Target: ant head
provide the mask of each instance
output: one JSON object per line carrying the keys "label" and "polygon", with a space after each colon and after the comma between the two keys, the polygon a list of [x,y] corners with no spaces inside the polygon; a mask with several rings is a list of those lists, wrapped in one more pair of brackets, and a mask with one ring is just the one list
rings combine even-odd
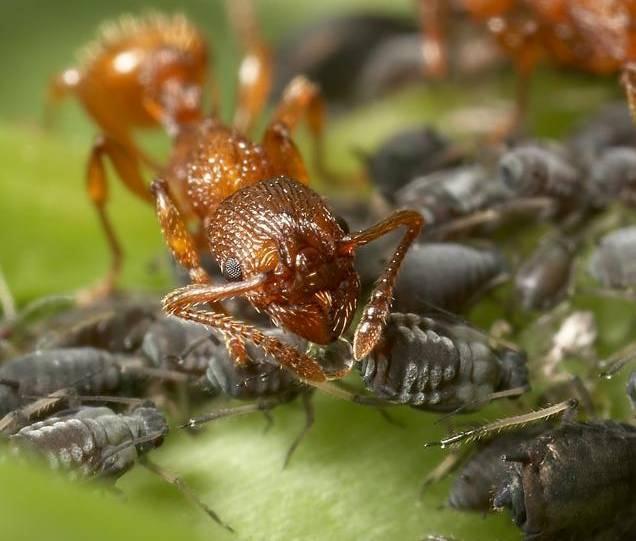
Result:
{"label": "ant head", "polygon": [[345,234],[337,220],[325,205],[321,197],[303,185],[284,176],[261,182],[238,191],[221,203],[209,222],[208,231],[210,246],[221,268],[223,276],[229,281],[245,281],[261,275],[266,278],[245,295],[257,309],[267,313],[276,324],[312,342],[326,344],[338,337],[349,325],[355,309],[360,288],[352,253],[340,253],[338,247]]}

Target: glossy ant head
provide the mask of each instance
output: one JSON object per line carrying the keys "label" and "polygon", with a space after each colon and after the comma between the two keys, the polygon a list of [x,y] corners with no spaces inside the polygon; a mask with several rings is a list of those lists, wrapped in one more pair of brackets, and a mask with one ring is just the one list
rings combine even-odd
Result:
{"label": "glossy ant head", "polygon": [[345,234],[338,222],[317,194],[303,185],[285,177],[278,177],[238,191],[225,200],[210,219],[208,229],[211,248],[227,281],[245,281],[259,277],[263,280],[246,295],[252,304],[269,315],[275,323],[315,343],[326,344],[336,339],[350,324],[360,291],[359,279],[353,264],[353,253],[344,242]]}

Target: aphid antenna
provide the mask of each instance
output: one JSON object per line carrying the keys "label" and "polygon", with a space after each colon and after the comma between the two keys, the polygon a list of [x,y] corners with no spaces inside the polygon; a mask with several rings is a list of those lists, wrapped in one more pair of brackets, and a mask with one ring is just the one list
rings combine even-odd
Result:
{"label": "aphid antenna", "polygon": [[220,346],[221,342],[215,334],[214,332],[209,332],[209,333],[194,340],[183,350],[180,354],[176,355],[169,354],[164,356],[164,361],[174,361],[178,364],[184,360],[188,356],[201,346],[209,341],[211,341]]}
{"label": "aphid antenna", "polygon": [[463,404],[454,410],[439,417],[435,422],[436,425],[444,422],[461,412],[472,409],[477,409],[495,400],[505,398],[510,398],[520,396],[530,390],[530,386],[528,385],[522,386],[495,392],[482,399],[476,399]]}
{"label": "aphid antenna", "polygon": [[572,411],[576,409],[579,402],[575,399],[569,399],[548,407],[535,411],[529,413],[497,420],[479,427],[457,433],[438,441],[425,443],[425,447],[438,447],[445,448],[468,441],[474,441],[482,438],[493,432],[500,432],[503,430],[526,425],[530,423],[549,418],[567,411]]}

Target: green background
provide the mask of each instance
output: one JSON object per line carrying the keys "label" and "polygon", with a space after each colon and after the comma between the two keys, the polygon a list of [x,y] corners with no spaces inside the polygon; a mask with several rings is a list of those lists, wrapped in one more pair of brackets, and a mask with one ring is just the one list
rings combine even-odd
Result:
{"label": "green background", "polygon": [[[459,513],[443,507],[450,480],[440,483],[418,498],[419,481],[443,457],[442,451],[423,448],[423,443],[444,434],[432,415],[405,410],[394,414],[406,427],[391,426],[374,411],[318,395],[315,427],[300,447],[288,470],[282,471],[283,454],[303,422],[301,406],[293,403],[274,412],[275,424],[267,433],[261,416],[221,420],[194,437],[176,431],[154,455],[155,461],[183,476],[199,495],[238,531],[233,537],[214,525],[171,488],[144,471],[134,470],[117,484],[126,496],[122,499],[81,486],[73,486],[45,474],[6,463],[0,464],[0,535],[7,540],[239,539],[260,540],[324,539],[420,539],[434,533],[472,541],[520,538],[506,513],[487,517]],[[108,256],[97,221],[83,189],[85,160],[96,131],[75,103],[65,102],[56,113],[54,128],[42,129],[43,98],[49,76],[72,63],[74,51],[89,40],[100,22],[127,12],[138,13],[147,7],[187,13],[206,32],[214,49],[217,78],[221,87],[226,118],[232,107],[238,53],[229,33],[221,1],[188,0],[183,2],[1,1],[0,19],[0,266],[19,305],[46,294],[72,291],[95,281],[107,268]],[[386,100],[356,109],[330,123],[327,140],[329,159],[343,172],[357,171],[351,148],[371,149],[395,129],[427,121],[449,131],[451,115],[460,107],[508,106],[514,82],[509,72],[488,79],[459,86],[445,83],[408,89]],[[152,209],[133,199],[116,181],[112,183],[112,215],[126,252],[124,286],[165,293],[169,288],[163,245]],[[534,83],[531,125],[537,134],[558,135],[566,131],[573,120],[620,93],[614,80],[602,81],[544,70]],[[266,37],[273,41],[294,25],[326,14],[363,7],[412,15],[411,0],[324,0],[317,2],[270,0],[256,3]],[[631,315],[630,306],[580,299],[579,304],[593,306],[601,316],[601,350],[608,351],[626,340],[634,322],[617,314]],[[600,385],[602,394],[611,386],[619,394],[614,412],[624,414],[621,386],[624,378]],[[493,404],[478,419],[495,417],[511,409]],[[166,141],[154,137],[146,142],[160,155],[167,151]],[[493,319],[498,302],[491,302],[479,315],[485,323]],[[530,401],[515,408],[530,407]]]}

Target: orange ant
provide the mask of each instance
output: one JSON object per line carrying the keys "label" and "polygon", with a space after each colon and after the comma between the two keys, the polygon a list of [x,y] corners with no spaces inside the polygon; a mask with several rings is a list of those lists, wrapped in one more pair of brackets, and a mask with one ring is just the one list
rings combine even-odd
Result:
{"label": "orange ant", "polygon": [[[623,71],[623,80],[632,112],[636,111],[636,68],[632,62],[636,59],[636,34],[631,30],[636,12],[636,4],[630,0],[457,0],[458,4],[466,10],[477,22],[483,23],[494,36],[503,49],[510,55],[518,75],[516,104],[515,111],[507,130],[520,126],[526,111],[530,78],[538,62],[545,56],[560,65],[574,68],[595,74],[609,74]],[[422,27],[437,29],[432,35],[443,36],[443,14],[441,9],[434,13],[429,9],[429,19]],[[426,5],[429,0],[419,0]]]}
{"label": "orange ant", "polygon": [[[168,245],[176,260],[188,271],[193,284],[172,292],[163,301],[164,309],[171,314],[212,326],[224,333],[234,360],[249,362],[244,346],[246,341],[254,343],[306,381],[318,383],[328,378],[318,361],[287,344],[229,316],[218,303],[231,297],[244,296],[258,309],[268,314],[274,323],[318,344],[328,344],[342,335],[351,324],[360,291],[359,277],[353,265],[355,249],[403,225],[407,230],[375,288],[354,336],[354,357],[360,360],[379,340],[391,303],[391,292],[402,258],[422,227],[423,218],[415,211],[398,211],[371,228],[354,234],[347,234],[319,195],[306,186],[309,179],[305,164],[290,134],[304,116],[315,141],[316,158],[320,159],[324,106],[317,87],[300,75],[289,84],[258,145],[244,135],[264,106],[270,83],[269,55],[256,31],[246,2],[230,2],[231,13],[249,51],[240,71],[238,103],[234,126],[225,126],[215,113],[205,118],[201,111],[201,87],[205,55],[193,54],[203,49],[197,31],[183,18],[154,17],[119,24],[93,55],[100,72],[80,77],[80,81],[108,84],[121,84],[125,91],[116,97],[108,93],[81,98],[105,131],[91,155],[88,172],[89,192],[99,210],[114,254],[118,256],[117,243],[103,211],[107,194],[103,158],[108,157],[128,187],[146,198],[139,170],[141,156],[127,135],[130,128],[151,120],[162,125],[173,137],[173,150],[166,167],[154,167],[158,177],[152,184],[158,218]],[[198,259],[207,242],[228,283],[213,285]],[[112,67],[123,53],[149,58],[149,64],[140,64],[134,75],[126,76]],[[112,119],[106,114],[115,99],[128,104],[127,114]],[[114,265],[108,287],[120,268]],[[116,130],[103,119],[117,122]]]}

